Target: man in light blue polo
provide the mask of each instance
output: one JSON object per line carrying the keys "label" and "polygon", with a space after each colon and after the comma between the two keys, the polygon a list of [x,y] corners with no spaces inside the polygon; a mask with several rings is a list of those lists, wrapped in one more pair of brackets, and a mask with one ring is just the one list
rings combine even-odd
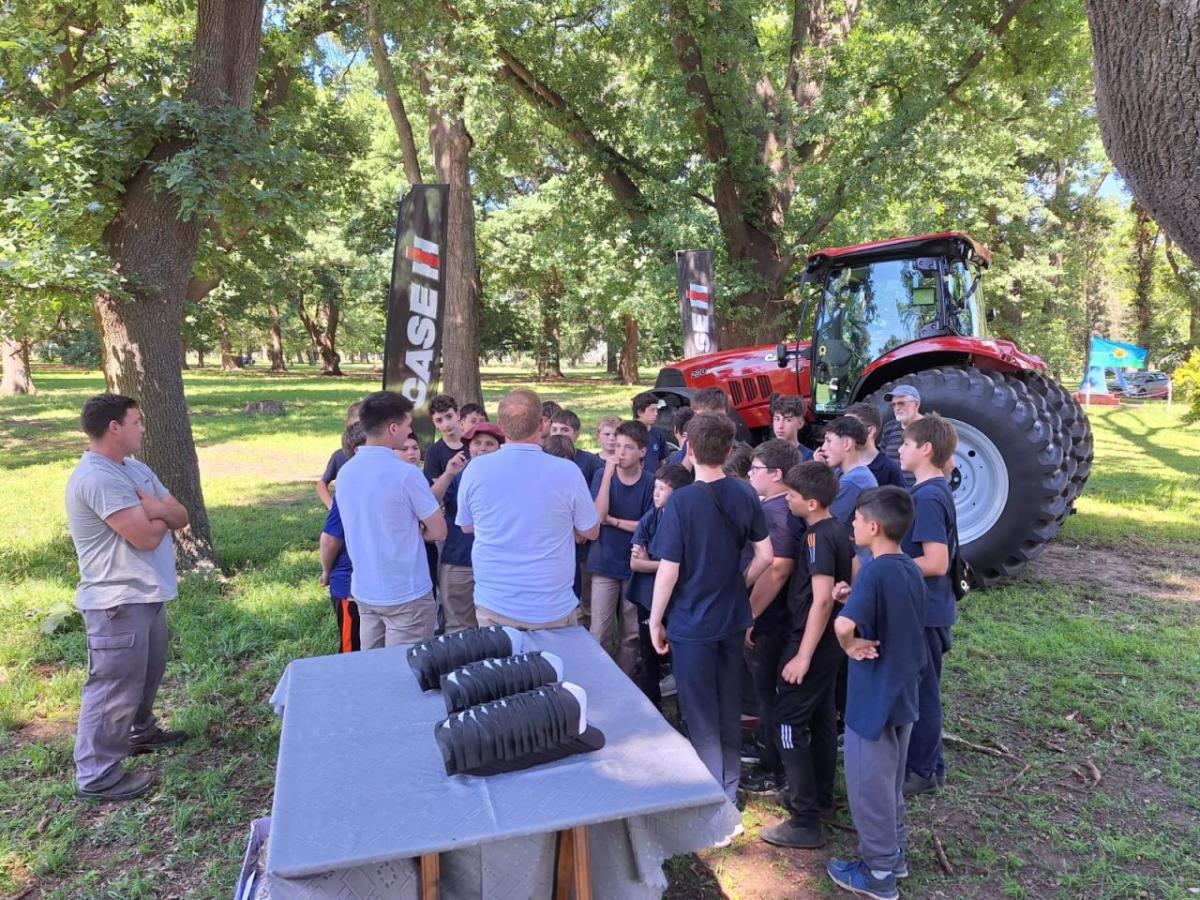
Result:
{"label": "man in light blue polo", "polygon": [[575,463],[542,452],[543,424],[540,398],[531,390],[515,390],[500,401],[498,420],[507,442],[496,452],[474,460],[464,471],[458,494],[457,524],[475,537],[472,552],[477,620],[480,626],[497,625],[528,629],[558,628],[576,624],[578,599],[573,590],[576,539],[593,540],[599,535],[599,523],[590,491]]}

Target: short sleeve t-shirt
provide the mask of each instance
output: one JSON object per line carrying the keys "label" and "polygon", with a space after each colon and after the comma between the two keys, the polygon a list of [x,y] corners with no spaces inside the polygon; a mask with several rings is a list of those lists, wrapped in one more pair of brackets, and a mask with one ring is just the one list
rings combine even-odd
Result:
{"label": "short sleeve t-shirt", "polygon": [[332,484],[336,479],[341,468],[347,461],[348,458],[343,449],[338,449],[330,456],[323,474],[320,480],[327,485]]}
{"label": "short sleeve t-shirt", "polygon": [[749,604],[749,597],[739,559],[744,543],[765,540],[769,535],[761,502],[749,484],[732,478],[722,478],[710,484],[733,528],[729,526],[702,485],[695,483],[675,490],[667,502],[650,550],[652,557],[679,563],[679,575],[668,610],[667,631],[670,641],[698,643],[717,641],[750,627],[753,621]]}
{"label": "short sleeve t-shirt", "polygon": [[352,567],[345,540],[345,534],[337,504],[336,498],[328,512],[322,532],[343,542],[330,573],[328,586],[331,597],[338,599],[345,599],[351,597],[351,581]]}
{"label": "short sleeve t-shirt", "polygon": [[908,724],[918,719],[918,685],[928,654],[924,633],[926,590],[921,574],[913,561],[901,553],[877,557],[861,568],[850,597],[841,615],[854,621],[859,637],[879,641],[878,658],[871,660],[849,660],[845,724],[866,740],[877,740],[884,727]]}
{"label": "short sleeve t-shirt", "polygon": [[[954,543],[953,536],[956,530],[955,510],[948,483],[943,477],[935,477],[914,486],[910,491],[914,506],[914,521],[902,544],[903,551],[913,559],[923,556],[922,543],[946,544],[948,557]],[[945,575],[924,578],[928,593],[928,603],[925,621],[926,627],[949,627],[957,622],[957,607],[953,591],[951,575],[948,571]]]}
{"label": "short sleeve t-shirt", "polygon": [[[791,515],[787,505],[786,496],[782,494],[762,501],[762,506],[775,558],[797,560],[805,529],[804,521]],[[755,621],[755,628],[762,633],[785,625],[788,619],[787,602],[787,584],[778,595],[759,616]],[[748,545],[743,550],[740,561],[743,570],[752,557],[752,549]]]}
{"label": "short sleeve t-shirt", "polygon": [[443,504],[447,521],[447,535],[441,549],[440,561],[444,564],[463,567],[471,567],[471,552],[474,540],[473,535],[464,533],[456,521],[459,492],[463,473],[459,473],[447,488],[444,495]]}
{"label": "short sleeve t-shirt", "polygon": [[[813,602],[812,576],[829,576],[835,583],[851,581],[853,556],[852,543],[846,530],[839,520],[831,516],[817,522],[807,529],[803,539],[802,548],[790,586],[787,605],[791,633],[797,637],[804,633]],[[832,623],[839,612],[835,604],[820,642],[821,647],[827,649],[837,643]]]}
{"label": "short sleeve t-shirt", "polygon": [[646,454],[643,461],[644,469],[652,474],[657,471],[668,452],[666,437],[662,431],[656,427],[650,427],[648,431]]}
{"label": "short sleeve t-shirt", "polygon": [[[652,607],[653,587],[656,575],[654,573],[632,572],[627,595],[629,600],[648,610]],[[645,547],[648,553],[662,516],[662,509],[652,506],[641,518],[632,536],[631,544]]]}
{"label": "short sleeve t-shirt", "polygon": [[[599,537],[591,544],[587,562],[588,571],[597,575],[624,580],[630,577],[629,559],[632,542],[632,534],[614,526],[602,524]],[[653,505],[654,475],[645,468],[633,486],[624,484],[615,471],[611,479],[609,493],[609,515],[619,519],[638,521]],[[602,484],[604,473],[603,469],[594,474],[590,490],[593,498],[597,497]]]}
{"label": "short sleeve t-shirt", "polygon": [[495,452],[473,460],[464,470],[457,496],[457,524],[475,528],[472,555],[476,605],[521,622],[546,624],[566,617],[579,603],[572,587],[576,565],[574,532],[591,530],[597,519],[593,499],[575,462],[545,454],[538,445],[509,442]]}
{"label": "short sleeve t-shirt", "polygon": [[886,456],[883,452],[879,452],[872,461],[868,463],[868,467],[875,478],[878,486],[895,486],[903,488],[908,487],[898,463]]}
{"label": "short sleeve t-shirt", "polygon": [[843,473],[839,480],[839,491],[833,503],[830,507],[830,512],[849,530],[852,526],[853,519],[858,496],[864,490],[877,487],[875,477],[867,466],[858,466]]}
{"label": "short sleeve t-shirt", "polygon": [[424,464],[424,473],[430,484],[444,473],[448,462],[452,457],[466,449],[465,444],[460,444],[459,448],[452,448],[446,444],[444,438],[439,438],[430,448],[426,456]]}
{"label": "short sleeve t-shirt", "polygon": [[425,545],[419,523],[441,509],[421,471],[400,459],[388,447],[367,445],[360,448],[340,470],[337,496],[340,514],[352,563],[352,595],[362,603],[387,606],[414,601],[431,593],[432,583]]}
{"label": "short sleeve t-shirt", "polygon": [[80,577],[74,604],[80,610],[105,609],[124,604],[162,602],[176,598],[178,589],[173,538],[169,530],[154,550],[138,550],[104,521],[116,512],[139,505],[138,489],[148,496],[166,497],[169,492],[149,467],[129,456],[121,464],[93,451],[85,451],[68,481],[65,492],[68,526],[78,559]]}
{"label": "short sleeve t-shirt", "polygon": [[574,458],[574,462],[579,468],[584,477],[586,483],[590,486],[594,475],[597,471],[602,471],[604,467],[604,462],[598,455],[582,449],[577,449]]}

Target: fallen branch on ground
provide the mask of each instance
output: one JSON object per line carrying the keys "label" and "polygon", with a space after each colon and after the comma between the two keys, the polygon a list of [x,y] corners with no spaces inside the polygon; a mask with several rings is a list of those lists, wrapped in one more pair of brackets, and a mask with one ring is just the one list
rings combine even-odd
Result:
{"label": "fallen branch on ground", "polygon": [[932,841],[936,857],[942,869],[947,876],[951,877],[955,877],[955,870],[949,861],[944,847],[941,840],[936,831],[931,830]]}
{"label": "fallen branch on ground", "polygon": [[1027,774],[1032,768],[1033,763],[1026,763],[1020,770],[1013,775],[1003,781],[993,789],[993,792],[999,792],[1004,790],[1013,785]]}
{"label": "fallen branch on ground", "polygon": [[989,755],[1023,765],[1025,761],[1008,751],[971,742],[951,733],[943,732],[942,739],[944,744]]}

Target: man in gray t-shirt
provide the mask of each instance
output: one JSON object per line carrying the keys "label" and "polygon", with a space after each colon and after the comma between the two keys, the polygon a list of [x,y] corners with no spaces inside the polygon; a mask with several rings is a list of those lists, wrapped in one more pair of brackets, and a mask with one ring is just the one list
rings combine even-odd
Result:
{"label": "man in gray t-shirt", "polygon": [[78,557],[80,577],[75,603],[86,624],[89,674],[84,686],[75,750],[78,795],[86,799],[125,800],[142,794],[154,784],[153,772],[128,772],[120,764],[125,757],[182,743],[189,736],[183,731],[164,731],[156,723],[152,708],[165,666],[167,642],[165,603],[178,595],[172,532],[188,525],[188,513],[148,467],[130,456],[140,450],[145,427],[134,399],[106,393],[86,402],[80,421],[91,443],[68,481],[65,494],[68,526]]}

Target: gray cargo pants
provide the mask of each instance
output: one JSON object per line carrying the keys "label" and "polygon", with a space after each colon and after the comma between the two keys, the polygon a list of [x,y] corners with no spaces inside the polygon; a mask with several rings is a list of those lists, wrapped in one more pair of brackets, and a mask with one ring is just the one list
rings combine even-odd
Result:
{"label": "gray cargo pants", "polygon": [[877,740],[868,742],[847,726],[844,735],[844,759],[846,786],[853,820],[858,833],[860,856],[866,865],[875,871],[893,871],[906,848],[905,812],[903,787],[906,771],[905,763],[912,724],[900,726],[885,726]]}
{"label": "gray cargo pants", "polygon": [[88,658],[88,676],[84,685],[74,753],[78,788],[95,792],[110,787],[123,777],[122,761],[129,753],[131,734],[153,729],[156,723],[152,708],[165,669],[168,636],[165,603],[125,604],[106,609],[82,611],[87,636]]}

